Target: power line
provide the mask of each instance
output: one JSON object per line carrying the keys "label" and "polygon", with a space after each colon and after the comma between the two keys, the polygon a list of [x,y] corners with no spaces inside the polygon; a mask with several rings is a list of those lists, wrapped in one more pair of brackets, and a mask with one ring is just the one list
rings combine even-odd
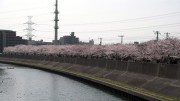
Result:
{"label": "power line", "polygon": [[[74,26],[81,25],[79,26],[84,25],[89,25],[104,24],[115,23],[120,22],[122,22],[120,23],[130,21],[137,20],[135,21],[139,20],[150,19],[150,18],[161,17],[162,16],[163,17],[174,14],[180,14],[180,12],[175,12],[173,13],[168,13],[159,15],[151,16],[144,17],[131,19],[122,20],[116,21],[102,22],[91,23],[77,24],[61,24],[61,26]],[[20,17],[16,16],[18,17],[10,17],[6,18],[8,17],[2,18],[0,18],[1,19],[14,19],[17,18],[15,19],[24,18],[27,16],[18,16]],[[34,15],[32,16],[39,16],[50,15],[50,13],[43,13]],[[38,24],[41,25],[47,26],[46,25],[50,26],[50,24]]]}
{"label": "power line", "polygon": [[[151,28],[158,27],[166,27],[179,26],[180,24],[180,23],[172,23],[170,24],[165,24],[152,26],[140,27],[130,28],[122,29],[108,30],[94,31],[74,31],[77,33],[92,33],[99,32],[97,33],[102,32],[116,32],[128,30],[128,31],[131,30],[139,30]],[[38,30],[36,31],[45,32],[54,32],[52,31]],[[68,32],[60,32],[63,33],[70,33],[70,31]],[[178,33],[180,33],[179,31]],[[172,33],[172,32],[171,31],[171,33]],[[177,33],[177,32],[176,31],[176,33]]]}
{"label": "power line", "polygon": [[116,23],[121,23],[119,22],[124,23],[125,22],[132,21],[143,20],[150,19],[158,17],[163,17],[177,14],[180,14],[180,12],[175,12],[171,13],[168,13],[159,15],[149,16],[137,18],[129,19],[122,20],[116,21],[100,22],[90,23],[73,24],[62,24],[63,26],[67,26],[80,25],[90,25],[103,24]]}
{"label": "power line", "polygon": [[172,26],[170,27],[177,25],[178,25],[179,27],[180,23],[174,23],[170,24],[166,24],[151,26],[142,27],[130,28],[122,29],[108,30],[94,31],[84,31],[78,32],[77,30],[77,33],[85,33],[83,32],[87,33],[100,32],[115,32],[129,30],[127,31],[132,30],[136,30],[145,29],[159,27],[168,27]]}
{"label": "power line", "polygon": [[44,32],[51,32],[52,33],[54,31],[47,31],[41,30],[37,30],[35,31]]}
{"label": "power line", "polygon": [[[17,16],[15,17],[8,17],[0,18],[1,19],[5,20],[6,19],[14,19],[12,20],[22,18],[28,17],[26,16]],[[52,13],[39,13],[37,14],[32,15],[37,17],[38,16],[50,15]]]}
{"label": "power line", "polygon": [[52,24],[37,24],[35,25],[47,26],[52,26]]}
{"label": "power line", "polygon": [[21,23],[17,23],[9,24],[5,23],[7,24],[0,24],[2,26],[9,25],[13,26],[11,25],[18,25],[16,26],[24,25]]}
{"label": "power line", "polygon": [[171,33],[180,34],[180,32],[169,32]]}
{"label": "power line", "polygon": [[[49,33],[53,33],[55,31],[49,31],[41,30],[37,30],[35,31],[42,32]],[[72,33],[70,32],[58,32],[61,33]]]}
{"label": "power line", "polygon": [[[122,23],[135,20],[135,21],[139,20],[143,20],[153,18],[159,17],[163,17],[171,15],[175,14],[173,15],[178,14],[180,14],[180,12],[174,12],[172,13],[168,13],[159,15],[151,16],[144,17],[131,19],[128,19],[116,21],[100,22],[93,23],[89,23],[75,24],[61,24],[61,26],[73,26],[77,25],[75,26],[80,25],[90,25],[103,24],[116,23],[121,22]],[[11,19],[9,18],[0,18],[1,19]],[[41,14],[37,14],[41,16],[43,15]],[[47,24],[42,24],[45,25],[49,25]],[[20,17],[16,17],[16,18],[20,18]],[[36,15],[35,15],[33,16],[38,16]],[[25,16],[20,16],[23,17]]]}
{"label": "power line", "polygon": [[52,7],[52,5],[46,5],[48,6],[35,7],[31,8],[21,9],[16,10],[6,11],[0,12],[2,14],[4,14],[11,13],[24,11],[31,10],[43,9],[47,9],[48,7]]}
{"label": "power line", "polygon": [[[162,26],[163,27],[163,26],[172,26],[172,25],[177,25],[177,24],[180,24],[180,23],[162,24],[163,25],[147,26],[148,29],[149,27],[161,27]],[[41,25],[41,26],[52,26],[52,24],[36,24],[36,25]],[[138,27],[138,28],[146,28],[146,27]],[[59,26],[63,26],[64,24],[61,25]],[[134,28],[130,28],[130,29],[134,29]],[[126,30],[126,29],[123,29],[123,30]],[[135,28],[136,29],[136,28]]]}
{"label": "power line", "polygon": [[[171,26],[175,27],[180,25],[180,23],[173,23],[169,24],[165,24],[152,26],[140,27],[130,28],[122,29],[108,30],[94,31],[74,31],[77,33],[97,33],[98,31],[98,33],[102,32],[100,33],[105,32],[114,32],[125,31],[128,30],[126,31],[137,30],[148,29],[152,28],[156,28],[157,29],[156,27],[160,28],[161,27],[167,27],[165,28],[169,27],[173,27]],[[36,31],[40,32],[51,33],[55,31],[45,30],[36,30]],[[69,33],[72,31],[67,31],[69,32],[58,32],[61,33]],[[180,33],[180,32],[169,32],[172,33]]]}

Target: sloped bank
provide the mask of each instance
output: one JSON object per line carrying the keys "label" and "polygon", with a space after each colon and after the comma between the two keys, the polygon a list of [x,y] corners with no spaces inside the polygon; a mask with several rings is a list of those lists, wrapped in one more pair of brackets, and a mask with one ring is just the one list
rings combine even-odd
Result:
{"label": "sloped bank", "polygon": [[60,72],[65,73],[82,78],[105,85],[110,87],[142,98],[151,101],[169,101],[178,100],[180,97],[180,66],[178,65],[157,64],[147,63],[124,62],[109,60],[97,60],[77,59],[73,58],[55,59],[56,60],[60,60],[56,62],[50,61],[46,61],[30,59],[7,58],[5,58],[1,57],[0,60],[1,62],[18,64],[19,65],[24,65],[42,69],[47,69]]}

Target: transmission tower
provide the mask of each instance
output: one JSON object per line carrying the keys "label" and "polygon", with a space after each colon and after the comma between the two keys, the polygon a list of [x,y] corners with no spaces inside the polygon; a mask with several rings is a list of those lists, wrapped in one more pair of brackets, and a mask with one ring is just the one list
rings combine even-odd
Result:
{"label": "transmission tower", "polygon": [[121,44],[123,44],[123,37],[125,36],[121,35],[117,37],[121,37]]}
{"label": "transmission tower", "polygon": [[55,28],[55,33],[54,44],[57,45],[58,43],[57,39],[58,37],[58,28],[59,30],[58,23],[59,19],[58,18],[59,11],[58,10],[58,0],[56,0],[55,8],[55,12],[53,13],[55,13],[55,17],[54,22],[55,20],[55,25],[54,30]]}
{"label": "transmission tower", "polygon": [[153,31],[155,35],[156,34],[157,35],[156,40],[157,42],[159,39],[159,35],[161,34],[160,31]]}
{"label": "transmission tower", "polygon": [[31,41],[33,36],[34,36],[32,33],[32,31],[35,29],[32,28],[32,25],[36,23],[32,22],[32,20],[31,20],[33,16],[28,16],[28,22],[24,23],[28,25],[28,27],[24,30],[27,30],[27,34],[24,36],[27,36],[28,40]]}

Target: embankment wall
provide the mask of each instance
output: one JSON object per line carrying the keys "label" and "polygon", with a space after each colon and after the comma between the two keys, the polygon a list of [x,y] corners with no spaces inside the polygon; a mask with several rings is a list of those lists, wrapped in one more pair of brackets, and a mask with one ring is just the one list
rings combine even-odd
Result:
{"label": "embankment wall", "polygon": [[131,62],[115,60],[96,59],[94,59],[79,58],[65,57],[57,57],[53,56],[49,57],[45,56],[44,57],[40,56],[16,56],[12,55],[14,56],[7,56],[10,57],[15,58],[28,59],[41,60],[52,61],[64,63],[68,63],[82,65],[84,66],[97,67],[105,69],[116,70],[127,72],[137,73],[140,74],[144,74],[146,75],[160,77],[169,79],[180,80],[180,64],[169,64],[157,63],[135,62]]}
{"label": "embankment wall", "polygon": [[[112,80],[115,81],[135,87],[141,88],[149,91],[152,92],[175,98],[180,99],[180,64],[165,64],[149,63],[129,62],[115,60],[111,60],[91,59],[78,58],[64,57],[18,57],[14,57],[9,60],[17,61],[33,63],[33,64],[50,65],[58,68],[62,68],[73,71],[78,72],[89,74],[99,77]],[[17,58],[21,58],[20,60]]]}

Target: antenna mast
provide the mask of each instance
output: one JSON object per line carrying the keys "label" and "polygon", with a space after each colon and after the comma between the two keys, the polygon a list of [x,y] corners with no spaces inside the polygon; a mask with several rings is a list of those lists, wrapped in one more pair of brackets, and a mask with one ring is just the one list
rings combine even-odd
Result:
{"label": "antenna mast", "polygon": [[54,22],[55,20],[55,25],[54,30],[55,28],[55,33],[54,44],[57,45],[58,43],[57,39],[58,37],[58,28],[59,30],[58,23],[59,19],[58,18],[59,11],[58,10],[58,0],[56,0],[55,8],[55,12],[53,13],[55,13],[55,17]]}

